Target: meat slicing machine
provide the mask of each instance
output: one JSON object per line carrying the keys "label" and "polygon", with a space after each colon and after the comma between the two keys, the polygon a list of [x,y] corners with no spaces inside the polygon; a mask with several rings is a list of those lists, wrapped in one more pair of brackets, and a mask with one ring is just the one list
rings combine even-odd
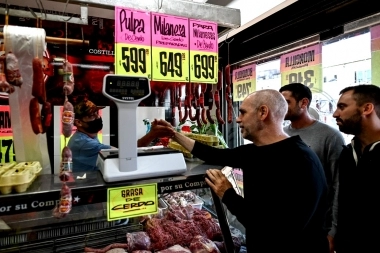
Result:
{"label": "meat slicing machine", "polygon": [[107,74],[103,80],[103,94],[117,104],[118,112],[118,149],[101,150],[97,161],[97,165],[102,174],[105,181],[111,182],[138,179],[183,174],[186,170],[186,164],[182,153],[165,147],[157,147],[137,148],[137,128],[136,124],[137,118],[137,108],[140,101],[148,97],[151,92],[149,79],[145,77],[140,77],[111,74]]}

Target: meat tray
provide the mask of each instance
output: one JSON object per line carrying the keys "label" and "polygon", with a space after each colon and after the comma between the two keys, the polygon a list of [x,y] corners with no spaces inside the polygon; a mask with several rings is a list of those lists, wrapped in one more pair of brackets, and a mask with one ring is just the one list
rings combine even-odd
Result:
{"label": "meat tray", "polygon": [[0,177],[0,192],[3,194],[8,194],[12,192],[12,188],[17,193],[25,192],[35,179],[41,172],[42,168],[39,162],[22,162],[17,164],[3,173]]}

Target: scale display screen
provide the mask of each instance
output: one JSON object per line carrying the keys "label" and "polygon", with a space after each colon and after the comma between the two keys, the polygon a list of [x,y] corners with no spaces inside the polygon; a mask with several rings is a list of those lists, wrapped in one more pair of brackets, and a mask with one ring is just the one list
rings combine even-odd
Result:
{"label": "scale display screen", "polygon": [[151,91],[150,90],[150,86],[149,79],[144,77],[136,77],[117,75],[106,75],[103,85],[103,92],[112,98],[117,100],[126,102],[130,101],[134,101],[143,99],[149,96]]}

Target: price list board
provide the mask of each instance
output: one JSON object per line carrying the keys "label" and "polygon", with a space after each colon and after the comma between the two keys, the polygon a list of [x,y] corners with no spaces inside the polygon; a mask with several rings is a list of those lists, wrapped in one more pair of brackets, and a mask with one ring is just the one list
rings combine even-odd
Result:
{"label": "price list board", "polygon": [[151,13],[152,54],[152,80],[156,81],[179,82],[189,82],[189,20],[188,18],[173,16],[157,13]]}
{"label": "price list board", "polygon": [[190,28],[190,81],[196,83],[218,83],[218,37],[217,24],[213,22],[208,22],[197,20],[189,19]]}
{"label": "price list board", "polygon": [[301,49],[281,56],[281,85],[283,86],[290,83],[301,83],[307,86],[311,89],[322,91],[322,78],[321,53],[322,45],[318,44],[312,46]]}
{"label": "price list board", "polygon": [[151,28],[150,24],[151,20],[151,13],[137,10],[120,7],[115,7],[115,48],[116,52],[115,57],[115,73],[123,75],[145,77],[151,79],[151,59],[152,61],[151,52]]}

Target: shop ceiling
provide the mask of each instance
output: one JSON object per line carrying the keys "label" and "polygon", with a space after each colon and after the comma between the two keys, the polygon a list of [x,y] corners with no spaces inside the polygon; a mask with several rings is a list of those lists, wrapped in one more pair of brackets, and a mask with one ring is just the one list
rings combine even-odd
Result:
{"label": "shop ceiling", "polygon": [[[368,0],[299,0],[247,28],[219,43],[219,53],[221,66],[229,64],[237,64],[251,57],[306,38],[318,35],[320,41],[322,41],[341,34],[345,32],[344,25],[380,12],[380,5]],[[231,42],[228,47],[226,41]]]}
{"label": "shop ceiling", "polygon": [[[2,0],[0,2],[10,4],[9,15],[33,18],[34,15],[25,8],[24,10],[12,9],[12,5],[34,8],[40,8],[41,12],[35,14],[42,19],[58,21],[63,21],[62,15],[67,13],[80,14],[79,18],[72,18],[69,22],[73,23],[84,24],[87,22],[87,15],[96,17],[107,18],[114,18],[113,10],[115,6],[120,6],[142,10],[197,19],[212,21],[218,23],[218,30],[223,31],[239,27],[241,24],[240,10],[217,5],[203,3],[207,1],[171,0],[84,0],[27,0]],[[42,12],[49,10],[48,15]],[[1,8],[0,11],[5,11],[5,8]],[[50,14],[53,10],[56,14]]]}

